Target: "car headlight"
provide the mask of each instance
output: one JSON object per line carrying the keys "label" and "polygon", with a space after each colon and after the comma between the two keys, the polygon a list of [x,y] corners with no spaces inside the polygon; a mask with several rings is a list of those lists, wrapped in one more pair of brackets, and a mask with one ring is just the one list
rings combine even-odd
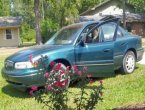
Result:
{"label": "car headlight", "polygon": [[30,62],[19,62],[15,63],[15,69],[20,69],[33,68],[34,67],[32,63]]}

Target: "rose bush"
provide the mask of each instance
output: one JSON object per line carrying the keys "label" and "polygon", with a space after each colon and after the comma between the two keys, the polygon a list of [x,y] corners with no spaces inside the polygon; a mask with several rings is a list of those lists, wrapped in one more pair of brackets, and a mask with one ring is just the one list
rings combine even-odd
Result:
{"label": "rose bush", "polygon": [[[87,71],[87,67],[85,67],[81,70],[76,66],[75,65],[71,67],[67,66],[67,67],[63,64],[59,62],[51,62],[49,66],[51,69],[51,70],[47,68],[45,63],[43,62],[48,58],[47,56],[43,57],[43,56],[38,60],[40,61],[33,62],[32,60],[32,56],[30,56],[30,60],[34,65],[36,68],[36,64],[38,68],[39,66],[44,68],[44,76],[46,80],[45,88],[43,89],[38,89],[38,87],[34,85],[34,86],[31,87],[30,94],[35,97],[35,98],[39,103],[43,103],[46,106],[53,110],[67,110],[71,109],[82,110],[93,110],[98,102],[102,100],[103,90],[103,80],[99,81],[100,84],[98,85],[99,86],[95,85],[90,89],[88,90],[87,88],[95,81],[91,78],[91,74],[88,74]],[[78,92],[76,93],[69,91],[68,87],[72,78],[75,79],[73,78],[79,79],[79,81],[76,86],[78,88],[79,88]],[[71,106],[70,103],[74,105],[75,106]]]}

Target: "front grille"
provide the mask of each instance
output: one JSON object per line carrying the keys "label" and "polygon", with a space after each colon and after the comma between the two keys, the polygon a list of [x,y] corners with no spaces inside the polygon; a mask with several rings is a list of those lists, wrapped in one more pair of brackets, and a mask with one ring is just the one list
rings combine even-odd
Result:
{"label": "front grille", "polygon": [[8,60],[6,61],[5,62],[5,67],[7,70],[11,70],[14,69],[14,62]]}

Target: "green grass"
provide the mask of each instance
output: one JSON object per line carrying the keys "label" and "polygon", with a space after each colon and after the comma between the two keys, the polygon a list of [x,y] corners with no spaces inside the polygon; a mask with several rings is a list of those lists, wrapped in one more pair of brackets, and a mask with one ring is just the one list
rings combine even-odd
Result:
{"label": "green grass", "polygon": [[[97,106],[98,110],[106,110],[118,107],[125,106],[132,104],[143,103],[145,102],[145,70],[144,65],[137,65],[137,67],[133,74],[129,74],[125,75],[118,73],[117,73],[115,77],[103,79],[104,83],[104,90],[103,101],[98,104]],[[26,93],[21,92],[15,89],[6,83],[4,79],[3,79],[0,74],[0,110],[45,110],[49,109],[47,107],[43,108],[43,104],[39,104],[31,97]],[[0,56],[0,70],[2,69],[3,63],[4,60],[6,56]],[[77,92],[78,90],[78,88],[74,87],[69,87],[70,91]],[[92,85],[90,86],[97,85],[98,85],[98,81],[96,79],[96,82]]]}

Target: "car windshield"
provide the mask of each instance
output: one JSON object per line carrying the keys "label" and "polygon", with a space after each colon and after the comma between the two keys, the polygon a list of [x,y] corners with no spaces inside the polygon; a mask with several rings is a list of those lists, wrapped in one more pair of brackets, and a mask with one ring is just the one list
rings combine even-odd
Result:
{"label": "car windshield", "polygon": [[73,43],[73,42],[76,38],[77,34],[80,30],[82,28],[83,24],[74,24],[63,28],[55,34],[54,34],[52,38],[45,43],[47,45],[60,45],[69,44]]}

